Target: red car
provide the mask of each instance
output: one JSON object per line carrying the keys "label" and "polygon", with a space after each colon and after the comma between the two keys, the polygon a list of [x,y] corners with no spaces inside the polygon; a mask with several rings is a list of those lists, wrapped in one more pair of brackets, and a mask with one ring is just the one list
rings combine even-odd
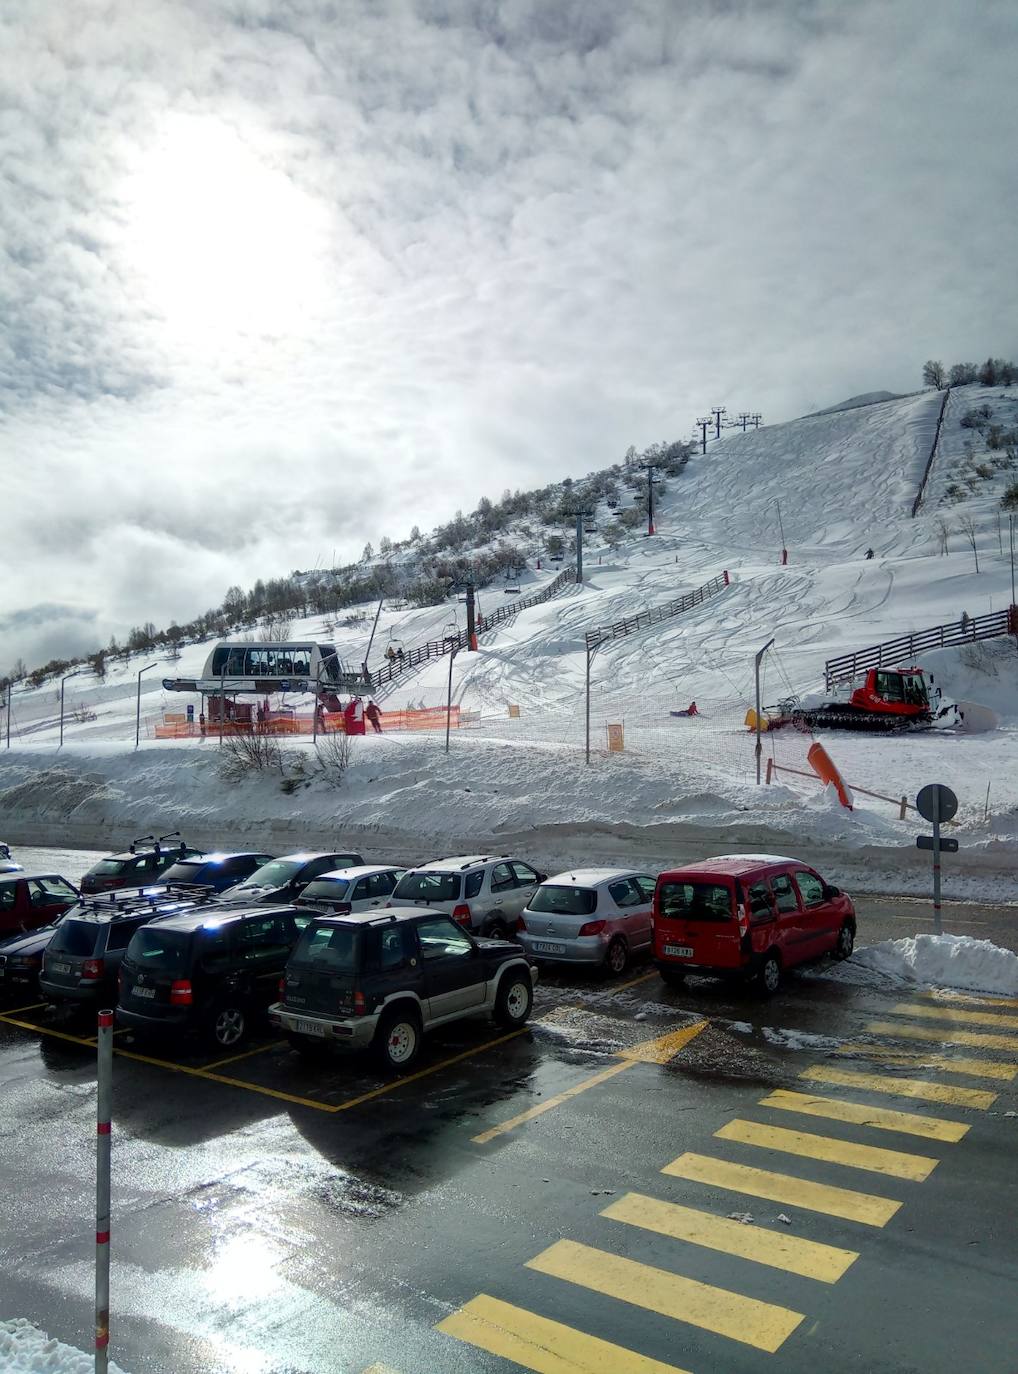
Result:
{"label": "red car", "polygon": [[654,901],[653,959],[665,982],[679,985],[687,973],[754,978],[766,994],[777,992],[784,970],[829,953],[842,960],[850,956],[854,947],[856,916],[851,900],[804,863],[794,859],[767,855],[731,855],[709,859],[658,875]]}
{"label": "red car", "polygon": [[48,925],[79,900],[78,890],[64,878],[55,874],[18,872],[0,875],[0,940]]}

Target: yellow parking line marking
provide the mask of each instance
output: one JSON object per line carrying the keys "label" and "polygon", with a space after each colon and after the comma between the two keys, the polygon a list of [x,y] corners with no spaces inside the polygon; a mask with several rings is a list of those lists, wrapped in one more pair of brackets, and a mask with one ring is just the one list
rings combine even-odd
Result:
{"label": "yellow parking line marking", "polygon": [[665,1174],[745,1194],[879,1227],[884,1226],[903,1205],[900,1201],[814,1182],[802,1178],[729,1162],[687,1151],[662,1170]]}
{"label": "yellow parking line marking", "polygon": [[684,1374],[688,1372],[481,1293],[436,1326],[440,1331],[539,1374]]}
{"label": "yellow parking line marking", "polygon": [[744,1225],[740,1222],[688,1207],[662,1201],[637,1193],[627,1193],[601,1211],[602,1216],[687,1242],[827,1283],[835,1283],[858,1257],[858,1253],[780,1232]]}
{"label": "yellow parking line marking", "polygon": [[285,1044],[285,1040],[275,1040],[229,1057],[218,1060],[202,1066],[205,1071],[214,1070],[229,1064],[258,1055],[272,1049]]}
{"label": "yellow parking line marking", "polygon": [[715,1132],[715,1137],[758,1147],[915,1181],[924,1181],[938,1164],[938,1159],[895,1150],[850,1142],[814,1134],[765,1125],[736,1118]]}
{"label": "yellow parking line marking", "polygon": [[626,983],[610,989],[611,994],[613,995],[641,984],[657,976],[656,970],[655,970],[639,976]]}
{"label": "yellow parking line marking", "polygon": [[805,1318],[803,1314],[569,1240],[562,1239],[528,1262],[526,1267],[774,1354]]}
{"label": "yellow parking line marking", "polygon": [[639,1043],[619,1052],[618,1058],[649,1063],[664,1064],[668,1062],[688,1043],[708,1027],[708,1021],[702,1020],[650,1040]]}
{"label": "yellow parking line marking", "polygon": [[956,1003],[968,1006],[973,1005],[1007,1006],[1018,1008],[1018,998],[1014,998],[991,996],[972,993],[968,994],[935,991],[918,994],[921,998],[936,1002]]}
{"label": "yellow parking line marking", "polygon": [[346,1110],[378,1097],[392,1092],[408,1084],[437,1073],[457,1063],[505,1043],[528,1032],[529,1027],[523,1027],[446,1058],[438,1063],[392,1081],[341,1103],[331,1110],[340,1111]]}
{"label": "yellow parking line marking", "polygon": [[60,1031],[56,1029],[18,1020],[12,1015],[0,1015],[0,1020],[19,1028],[43,1034],[88,1047],[95,1047],[96,1042],[94,1037],[89,1038]]}
{"label": "yellow parking line marking", "polygon": [[840,1055],[851,1055],[858,1058],[902,1065],[914,1064],[936,1069],[943,1072],[1008,1081],[1013,1081],[1018,1074],[1018,1067],[986,1059],[950,1056],[920,1049],[885,1048],[857,1043],[850,1043],[838,1047],[835,1052]]}
{"label": "yellow parking line marking", "polygon": [[33,1010],[40,1009],[49,1005],[47,1002],[39,1002],[39,1003],[27,1005],[22,1007],[9,1009],[4,1015],[4,1019],[24,1013]]}
{"label": "yellow parking line marking", "polygon": [[246,1090],[264,1096],[330,1113],[342,1110],[342,1105],[330,1104],[256,1084],[207,1070],[166,1060],[133,1051],[114,1049],[116,1056],[162,1068],[172,1072]]}
{"label": "yellow parking line marking", "polygon": [[364,1374],[398,1374],[398,1372],[391,1366],[377,1362],[375,1362],[361,1373]]}
{"label": "yellow parking line marking", "polygon": [[961,1140],[970,1130],[969,1124],[913,1113],[866,1105],[843,1100],[779,1089],[761,1099],[759,1105],[827,1119],[845,1122],[952,1143]]}
{"label": "yellow parking line marking", "polygon": [[944,1084],[923,1080],[853,1071],[817,1064],[803,1071],[800,1077],[819,1082],[916,1099],[984,1110],[988,1108],[996,1101],[998,1094],[984,1090]]}
{"label": "yellow parking line marking", "polygon": [[865,1024],[866,1032],[889,1035],[898,1038],[932,1041],[938,1044],[957,1044],[965,1046],[1012,1051],[1018,1051],[1018,1037],[986,1032],[956,1030],[947,1025],[940,1027],[915,1026],[904,1023],[876,1021]]}
{"label": "yellow parking line marking", "polygon": [[472,1138],[472,1143],[485,1144],[496,1137],[538,1117],[576,1096],[635,1065],[638,1061],[634,1059],[627,1059],[589,1076],[581,1082],[562,1092],[546,1099],[536,1106],[522,1112],[502,1123],[483,1132]]}
{"label": "yellow parking line marking", "polygon": [[891,1008],[892,1014],[947,1021],[951,1024],[1004,1027],[1018,1030],[1018,1017],[1006,1014],[977,1011],[962,1011],[936,1005],[927,1006],[922,1004],[899,1003]]}

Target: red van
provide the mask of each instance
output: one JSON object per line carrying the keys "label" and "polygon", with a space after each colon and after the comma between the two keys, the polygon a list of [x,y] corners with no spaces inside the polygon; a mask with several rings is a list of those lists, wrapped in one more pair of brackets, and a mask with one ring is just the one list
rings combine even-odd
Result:
{"label": "red van", "polygon": [[776,992],[785,969],[828,953],[845,960],[853,951],[857,919],[851,900],[799,860],[771,855],[731,855],[709,859],[658,875],[654,901],[653,959],[665,982],[676,986],[688,973],[755,978],[767,995]]}

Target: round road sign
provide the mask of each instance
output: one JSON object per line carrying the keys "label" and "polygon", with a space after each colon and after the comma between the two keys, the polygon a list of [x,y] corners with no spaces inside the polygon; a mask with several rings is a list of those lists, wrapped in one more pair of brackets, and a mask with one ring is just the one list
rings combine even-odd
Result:
{"label": "round road sign", "polygon": [[947,786],[940,784],[929,784],[922,788],[916,798],[916,807],[920,815],[929,822],[937,821],[941,822],[950,821],[956,815],[958,808],[958,800],[956,794]]}

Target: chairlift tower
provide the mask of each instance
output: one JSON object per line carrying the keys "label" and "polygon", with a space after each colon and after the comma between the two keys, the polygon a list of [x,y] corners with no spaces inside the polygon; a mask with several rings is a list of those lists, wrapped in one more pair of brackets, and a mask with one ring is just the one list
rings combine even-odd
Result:
{"label": "chairlift tower", "polygon": [[707,429],[712,423],[712,418],[710,416],[697,418],[696,425],[700,430],[701,442],[701,453],[706,455],[707,437]]}
{"label": "chairlift tower", "polygon": [[715,438],[720,438],[721,432],[721,417],[727,414],[726,407],[713,407],[711,412],[715,420]]}

